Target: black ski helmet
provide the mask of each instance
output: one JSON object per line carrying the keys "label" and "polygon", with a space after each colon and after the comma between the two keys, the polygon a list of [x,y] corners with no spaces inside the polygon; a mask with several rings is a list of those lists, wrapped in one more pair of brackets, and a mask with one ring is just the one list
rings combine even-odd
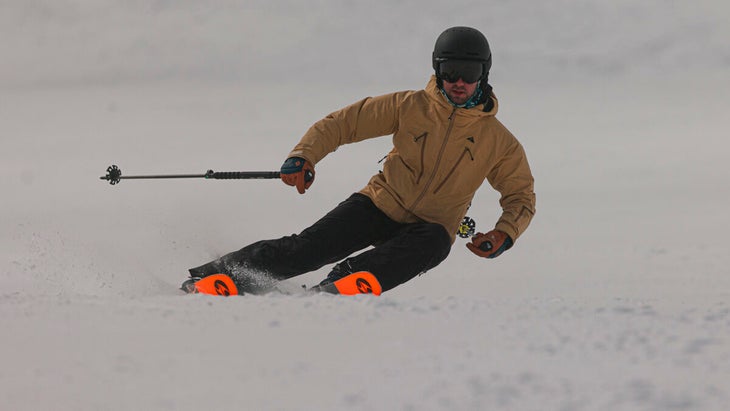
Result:
{"label": "black ski helmet", "polygon": [[432,56],[432,64],[438,78],[439,75],[439,66],[441,62],[449,60],[462,60],[479,61],[483,63],[483,69],[482,80],[487,79],[492,62],[492,57],[490,48],[486,38],[479,30],[468,27],[458,26],[447,29],[437,38]]}

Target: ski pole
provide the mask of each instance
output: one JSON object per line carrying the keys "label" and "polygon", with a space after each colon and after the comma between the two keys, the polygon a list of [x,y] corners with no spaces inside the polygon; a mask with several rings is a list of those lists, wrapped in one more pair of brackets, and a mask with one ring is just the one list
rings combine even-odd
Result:
{"label": "ski pole", "polygon": [[218,179],[276,179],[280,178],[280,172],[274,171],[254,171],[244,172],[240,171],[232,172],[216,172],[209,170],[203,174],[182,174],[160,175],[144,175],[122,176],[122,171],[116,165],[112,165],[107,168],[107,174],[99,178],[108,181],[112,185],[118,184],[123,179],[168,179],[191,178]]}

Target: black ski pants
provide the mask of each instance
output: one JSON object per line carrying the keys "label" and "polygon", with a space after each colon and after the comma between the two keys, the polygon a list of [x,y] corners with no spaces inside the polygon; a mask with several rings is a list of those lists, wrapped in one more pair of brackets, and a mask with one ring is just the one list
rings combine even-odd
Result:
{"label": "black ski pants", "polygon": [[[356,192],[311,226],[300,233],[276,239],[259,241],[202,266],[189,270],[192,276],[202,277],[218,273],[229,274],[244,292],[256,293],[270,288],[275,282],[316,270],[325,265],[340,261],[322,283],[331,282],[358,271],[369,271],[379,280],[383,291],[389,290],[438,265],[448,256],[451,246],[451,238],[443,226],[433,223],[418,223],[406,224],[395,222],[375,206],[369,197]],[[350,255],[370,246],[374,247],[354,256]]]}

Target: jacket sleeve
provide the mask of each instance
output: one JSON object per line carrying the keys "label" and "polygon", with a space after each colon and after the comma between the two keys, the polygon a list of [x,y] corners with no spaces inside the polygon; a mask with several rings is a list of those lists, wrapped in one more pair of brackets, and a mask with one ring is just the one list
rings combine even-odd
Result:
{"label": "jacket sleeve", "polygon": [[310,127],[300,141],[289,154],[288,157],[302,157],[313,164],[317,163],[328,154],[336,150],[339,146],[385,135],[393,134],[398,129],[398,113],[401,101],[411,92],[399,92],[376,97],[369,97],[330,114]]}
{"label": "jacket sleeve", "polygon": [[536,197],[534,191],[534,180],[523,148],[515,139],[508,147],[503,156],[497,164],[490,172],[487,178],[490,183],[501,195],[500,202],[503,212],[495,227],[498,230],[505,232],[515,241],[526,229],[530,223],[535,213]]}

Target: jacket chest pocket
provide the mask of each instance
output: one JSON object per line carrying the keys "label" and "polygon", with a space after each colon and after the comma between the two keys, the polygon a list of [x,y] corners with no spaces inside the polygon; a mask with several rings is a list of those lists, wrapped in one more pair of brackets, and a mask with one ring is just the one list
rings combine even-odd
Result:
{"label": "jacket chest pocket", "polygon": [[420,184],[421,178],[423,177],[425,165],[425,161],[426,145],[428,137],[428,132],[423,132],[423,133],[414,137],[413,140],[419,147],[417,151],[418,171],[416,180],[416,184]]}
{"label": "jacket chest pocket", "polygon": [[[437,194],[452,178],[457,169],[464,166],[469,164],[465,162],[474,162],[474,155],[469,147],[465,147],[457,161],[454,164],[444,178],[433,191],[433,194]],[[460,181],[457,183],[462,184],[467,183],[464,181]],[[454,178],[454,182],[458,179]]]}
{"label": "jacket chest pocket", "polygon": [[420,184],[424,179],[429,163],[429,137],[431,133],[427,131],[416,131],[412,132],[404,132],[395,136],[394,143],[397,154],[395,160],[410,173],[416,185]]}

